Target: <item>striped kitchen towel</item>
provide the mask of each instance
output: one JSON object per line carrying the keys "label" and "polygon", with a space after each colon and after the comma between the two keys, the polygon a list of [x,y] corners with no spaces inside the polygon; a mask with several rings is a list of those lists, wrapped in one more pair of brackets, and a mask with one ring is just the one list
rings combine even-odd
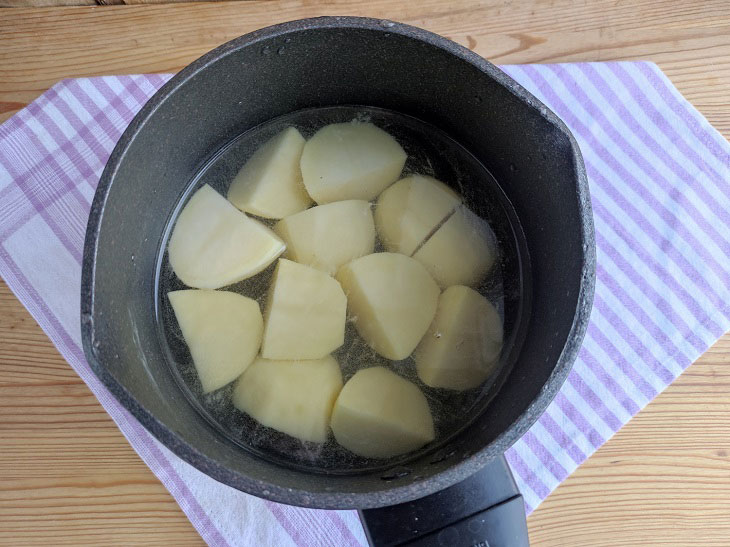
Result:
{"label": "striped kitchen towel", "polygon": [[[597,249],[597,275],[595,303],[585,341],[570,377],[547,411],[507,455],[530,512],[579,465],[678,375],[730,327],[730,146],[678,92],[655,65],[642,62],[509,66],[502,68],[563,118],[578,140],[585,159],[594,211]],[[204,539],[211,545],[357,545],[366,543],[355,512],[311,510],[286,506],[252,497],[217,483],[174,456],[147,433],[107,392],[85,363],[79,331],[80,262],[86,221],[92,196],[107,157],[127,124],[150,96],[170,77],[163,75],[105,77],[62,81],[0,127],[0,274],[104,406],[135,449],[174,496]]]}

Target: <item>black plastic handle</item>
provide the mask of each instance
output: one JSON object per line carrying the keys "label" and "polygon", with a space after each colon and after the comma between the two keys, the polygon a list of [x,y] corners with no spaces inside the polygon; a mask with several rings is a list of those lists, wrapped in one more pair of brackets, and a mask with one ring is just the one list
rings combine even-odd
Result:
{"label": "black plastic handle", "polygon": [[529,547],[529,542],[523,501],[504,456],[500,456],[481,470],[462,482],[426,497],[398,505],[360,511],[360,518],[371,546],[378,547],[405,545],[423,547],[437,546],[452,547]]}

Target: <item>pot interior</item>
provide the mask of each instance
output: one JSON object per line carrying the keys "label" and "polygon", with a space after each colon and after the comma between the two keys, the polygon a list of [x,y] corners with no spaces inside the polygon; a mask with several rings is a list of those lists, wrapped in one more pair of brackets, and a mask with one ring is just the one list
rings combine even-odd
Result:
{"label": "pot interior", "polygon": [[[395,137],[409,156],[402,176],[414,174],[428,175],[449,183],[464,199],[467,206],[489,222],[495,233],[499,258],[477,290],[496,306],[503,320],[506,341],[498,367],[480,388],[463,391],[430,388],[417,377],[414,357],[395,362],[378,355],[357,333],[353,321],[347,323],[345,343],[333,353],[341,368],[346,383],[359,368],[383,366],[418,385],[428,399],[437,434],[436,440],[414,453],[384,460],[362,458],[342,448],[331,438],[324,444],[303,442],[264,426],[233,407],[232,398],[234,383],[208,394],[204,394],[189,352],[167,297],[167,292],[189,288],[173,274],[166,252],[168,236],[164,238],[158,253],[155,303],[159,336],[172,374],[192,405],[227,439],[260,456],[282,464],[313,472],[343,474],[383,471],[431,453],[454,437],[480,415],[499,388],[519,352],[520,333],[524,334],[526,313],[529,261],[523,234],[511,205],[493,177],[474,156],[434,126],[391,110],[360,106],[337,106],[301,110],[277,118],[254,128],[235,139],[215,154],[192,179],[188,191],[174,211],[179,212],[189,196],[203,184],[208,184],[224,196],[238,171],[257,148],[284,129],[295,126],[307,138],[324,125],[355,120],[371,122]],[[274,267],[274,262],[265,272],[222,289],[256,299],[263,310]],[[174,213],[165,232],[169,236],[176,218]],[[260,219],[272,227],[275,221]],[[378,241],[375,252],[384,250]]]}

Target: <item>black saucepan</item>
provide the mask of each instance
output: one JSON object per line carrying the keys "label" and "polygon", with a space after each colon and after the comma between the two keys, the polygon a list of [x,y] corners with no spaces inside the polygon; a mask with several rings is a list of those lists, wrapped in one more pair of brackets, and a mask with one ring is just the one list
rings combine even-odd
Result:
{"label": "black saucepan", "polygon": [[[279,502],[310,507],[361,509],[366,530],[373,544],[518,545],[527,543],[523,505],[502,455],[542,413],[567,376],[585,332],[593,296],[595,257],[593,228],[586,176],[578,146],[567,128],[549,109],[497,68],[469,50],[429,32],[393,22],[349,17],[327,17],[286,23],[250,33],[217,48],[179,72],[143,107],[118,142],[105,168],[92,205],[84,252],[81,310],[84,349],[91,367],[119,401],[157,438],[179,456],[216,480],[251,494]],[[173,216],[201,166],[233,139],[259,124],[294,111],[338,105],[363,105],[397,112],[438,128],[465,149],[493,175],[499,190],[479,179],[468,180],[464,189],[480,214],[499,201],[509,221],[494,228],[503,250],[502,268],[505,273],[505,321],[511,333],[504,355],[506,372],[478,414],[436,444],[393,466],[373,466],[350,472],[326,472],[290,465],[241,448],[206,419],[183,389],[170,364],[155,321],[160,255]]]}

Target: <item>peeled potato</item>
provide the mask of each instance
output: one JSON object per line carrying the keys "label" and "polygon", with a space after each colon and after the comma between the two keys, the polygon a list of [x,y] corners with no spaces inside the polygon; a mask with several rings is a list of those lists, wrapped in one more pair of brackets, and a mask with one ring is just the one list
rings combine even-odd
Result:
{"label": "peeled potato", "polygon": [[434,440],[435,436],[433,421],[426,398],[417,386],[383,367],[373,367],[358,371],[345,385],[337,398],[332,415],[331,425],[335,438],[340,445],[360,456],[372,458],[386,458],[410,452]]}
{"label": "peeled potato", "polygon": [[341,287],[337,281],[324,272],[284,259],[280,259],[275,270],[267,299],[264,314],[265,324],[261,352],[262,357],[269,359],[288,359],[295,360],[318,359],[327,355],[343,344],[345,326],[347,301]]}
{"label": "peeled potato", "polygon": [[204,185],[194,193],[179,215],[170,239],[168,249],[170,265],[177,276],[188,286],[209,289],[219,288],[252,276],[266,268],[285,250],[285,245],[272,231],[261,223],[246,216],[208,185]]}
{"label": "peeled potato", "polygon": [[410,355],[428,328],[436,311],[439,290],[437,285],[425,269],[414,259],[398,253],[375,253],[356,259],[339,269],[336,277],[346,292],[350,314],[355,317],[354,324],[359,334],[380,354],[389,359],[398,360],[404,359]]}
{"label": "peeled potato", "polygon": [[425,267],[442,288],[458,285],[476,286],[487,274],[492,267],[496,258],[495,237],[487,222],[462,205],[453,214],[413,256],[417,260]]}
{"label": "peeled potato", "polygon": [[278,222],[273,229],[287,245],[286,257],[297,262],[308,265],[333,275],[340,266],[356,258],[373,252],[375,241],[375,231],[370,203],[360,200],[348,200],[318,206],[285,218]]}
{"label": "peeled potato", "polygon": [[242,374],[255,358],[261,344],[263,325],[263,318],[257,301],[232,292],[205,290],[181,290],[168,293],[169,299],[186,343],[189,349],[204,392],[208,393],[226,385]]}
{"label": "peeled potato", "polygon": [[331,412],[335,401],[342,387],[342,377],[338,363],[331,355],[318,360],[296,361],[270,360],[259,358],[253,362],[236,384],[233,394],[233,403],[236,408],[247,413],[257,421],[262,424],[302,440],[321,443],[326,441],[329,428]]}
{"label": "peeled potato", "polygon": [[349,123],[342,123],[327,125],[315,133],[304,147],[300,163],[304,184],[310,196],[319,204],[351,199],[372,200],[399,177],[406,160],[406,154],[396,140],[386,132],[372,124],[353,121]]}
{"label": "peeled potato", "polygon": [[290,127],[281,132],[261,146],[239,171],[229,189],[227,198],[239,209],[261,217],[278,219],[305,210],[312,202],[303,185],[300,167],[300,158],[306,141],[296,128]]}
{"label": "peeled potato", "polygon": [[461,201],[460,196],[449,187],[432,177],[414,175],[402,179],[385,190],[379,197],[375,212],[375,223],[381,240],[388,251],[397,252],[411,256],[418,246],[457,208]]}
{"label": "peeled potato", "polygon": [[464,390],[476,387],[486,380],[496,368],[502,345],[503,329],[501,320],[496,309],[487,299],[471,288],[464,286],[451,286],[444,291],[439,298],[438,308],[433,323],[415,351],[414,356],[419,377],[427,386],[459,390]]}

